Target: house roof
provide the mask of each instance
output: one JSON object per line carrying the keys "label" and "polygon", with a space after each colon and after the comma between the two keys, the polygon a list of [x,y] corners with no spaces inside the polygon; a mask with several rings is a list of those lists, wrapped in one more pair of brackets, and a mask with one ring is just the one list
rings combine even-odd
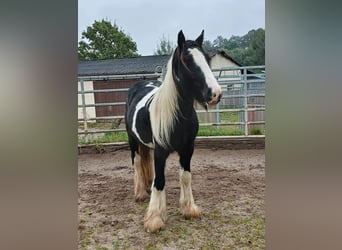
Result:
{"label": "house roof", "polygon": [[[79,61],[78,68],[78,76],[91,76],[114,75],[144,74],[152,73],[156,73],[156,67],[166,65],[170,57],[169,55],[154,55],[150,56],[144,56],[132,58],[113,59],[101,60],[83,61]],[[243,66],[237,62],[226,53],[220,50],[208,54],[210,58],[211,58],[218,54],[226,58],[234,63],[238,66]],[[253,74],[253,72],[247,70],[247,74]]]}
{"label": "house roof", "polygon": [[[241,64],[236,61],[225,52],[222,50],[219,50],[209,53],[209,57],[211,58],[215,56],[216,55],[220,55],[231,61],[237,65],[239,67],[244,67]],[[250,70],[247,69],[247,79],[260,79],[260,77],[252,74],[256,74]],[[240,70],[241,73],[244,73],[242,72],[244,71]]]}
{"label": "house roof", "polygon": [[[87,76],[110,75],[140,74],[154,73],[157,66],[162,66],[166,65],[170,57],[169,55],[154,55],[150,56],[144,56],[132,58],[112,59],[101,60],[79,61],[78,68],[78,76]],[[230,60],[239,66],[242,66],[238,63],[227,54],[223,51],[217,51],[208,55],[211,58],[217,54],[219,54],[226,58]]]}
{"label": "house roof", "polygon": [[137,74],[155,73],[157,66],[162,66],[166,65],[170,57],[171,56],[165,55],[162,56],[158,55],[152,56],[143,56],[134,58],[112,59],[103,60],[83,61],[79,61],[78,68],[78,75],[82,76],[112,75]]}
{"label": "house roof", "polygon": [[211,58],[218,54],[222,56],[236,64],[237,66],[242,67],[242,65],[235,60],[226,53],[225,51],[221,50],[217,50],[217,51],[209,53],[209,57]]}

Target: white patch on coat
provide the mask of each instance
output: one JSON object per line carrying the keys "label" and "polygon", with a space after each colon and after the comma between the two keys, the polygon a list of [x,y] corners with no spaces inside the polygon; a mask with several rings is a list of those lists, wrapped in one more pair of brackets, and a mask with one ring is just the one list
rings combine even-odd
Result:
{"label": "white patch on coat", "polygon": [[192,193],[191,182],[191,174],[189,171],[185,171],[181,168],[179,172],[180,186],[180,203],[181,207],[184,206],[190,206],[190,207],[195,205],[194,200]]}
{"label": "white patch on coat", "polygon": [[161,191],[157,190],[156,187],[153,186],[152,190],[151,197],[148,209],[148,211],[152,212],[152,211],[157,213],[159,214],[166,215],[166,200],[165,189],[164,189]]}
{"label": "white patch on coat", "polygon": [[195,204],[192,192],[191,183],[191,174],[189,171],[185,171],[181,168],[179,173],[180,179],[180,188],[181,186],[180,195],[180,208],[181,212],[185,217],[186,218],[199,217],[201,213],[201,211],[199,207]]}
{"label": "white patch on coat", "polygon": [[148,209],[144,219],[144,226],[146,231],[149,232],[154,232],[158,231],[164,227],[167,219],[166,203],[166,199],[165,190],[159,191],[154,187],[153,187],[151,195],[151,197]]}
{"label": "white patch on coat", "polygon": [[219,96],[222,92],[220,85],[218,84],[216,79],[209,66],[202,52],[201,52],[196,48],[192,48],[188,49],[188,50],[191,55],[192,55],[195,62],[201,70],[205,76],[205,80],[209,88],[211,88],[212,92],[215,96],[213,99],[214,103],[217,100]]}
{"label": "white patch on coat", "polygon": [[157,86],[153,85],[152,81],[151,83],[147,84],[146,87],[153,87],[153,89],[137,103],[133,116],[133,120],[132,129],[133,133],[136,135],[140,142],[149,147],[152,148],[154,147],[153,143],[145,143],[141,138],[137,130],[136,125],[136,118],[138,113],[141,109],[145,107],[146,104],[155,93],[157,92],[158,88]]}

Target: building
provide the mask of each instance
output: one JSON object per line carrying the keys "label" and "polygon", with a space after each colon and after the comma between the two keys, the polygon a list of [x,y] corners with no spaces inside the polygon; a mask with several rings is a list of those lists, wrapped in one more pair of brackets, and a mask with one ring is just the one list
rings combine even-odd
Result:
{"label": "building", "polygon": [[[99,121],[103,117],[123,116],[125,109],[125,105],[122,103],[126,101],[127,95],[127,91],[120,91],[129,88],[137,82],[143,80],[153,80],[160,79],[162,68],[168,63],[169,56],[143,56],[141,57],[105,60],[83,61],[79,61],[78,70],[78,90],[81,91],[81,80],[82,80],[85,91],[96,91],[93,93],[88,93],[84,95],[85,103],[87,106],[86,111],[87,119],[98,118]],[[79,105],[78,110],[78,118],[83,120],[83,109]],[[96,92],[97,91],[107,89],[117,89],[117,92]],[[78,104],[82,105],[82,95],[78,94]],[[101,106],[101,103],[113,103],[113,105],[105,106]]]}
{"label": "building", "polygon": [[[162,68],[166,66],[170,56],[152,55],[154,56],[144,56],[133,58],[113,59],[107,60],[79,61],[78,70],[78,90],[81,91],[81,81],[85,92],[83,100],[81,93],[78,96],[78,117],[80,121],[84,116],[83,108],[81,106],[83,101],[87,106],[85,109],[87,119],[100,120],[104,118],[113,118],[123,116],[125,111],[125,103],[127,96],[127,91],[123,91],[141,80],[161,80]],[[234,80],[241,81],[241,70],[233,68],[242,66],[223,51],[218,51],[209,55],[210,59],[210,65],[215,76],[219,77],[220,81],[226,79],[230,81]],[[241,89],[240,85],[236,84],[230,84],[225,87],[225,91],[233,91]],[[108,89],[115,89],[118,91],[112,92],[95,92]],[[230,68],[230,70],[217,70],[223,68]],[[100,106],[105,103],[110,103],[113,105],[106,105]],[[209,113],[207,116],[210,121],[211,119]]]}

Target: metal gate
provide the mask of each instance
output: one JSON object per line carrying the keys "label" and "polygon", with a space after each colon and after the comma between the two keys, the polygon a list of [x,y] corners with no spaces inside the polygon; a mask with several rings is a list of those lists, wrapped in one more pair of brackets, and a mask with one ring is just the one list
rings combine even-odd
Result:
{"label": "metal gate", "polygon": [[[200,121],[200,127],[214,127],[218,128],[227,127],[234,127],[241,131],[240,135],[247,136],[255,134],[255,130],[260,131],[265,135],[265,66],[248,66],[246,67],[231,67],[216,69],[212,70],[222,88],[223,92],[222,98],[219,104],[213,109],[206,111],[202,109],[197,109],[197,113]],[[79,90],[78,95],[79,124],[78,135],[83,137],[87,143],[89,135],[125,131],[123,124],[125,100],[121,98],[127,95],[128,87],[124,88],[106,88],[100,89],[94,87],[94,82],[99,81],[119,80],[121,79],[132,83],[144,79],[162,79],[165,72],[165,66],[162,73],[127,75],[97,76],[82,76],[78,77]],[[103,115],[97,116],[95,112],[89,112],[89,109],[93,109],[97,107],[106,107],[110,110],[113,107],[121,106],[114,115]],[[112,93],[113,99],[100,102],[96,102],[94,96],[100,93]],[[105,126],[93,126],[101,122],[117,124],[119,125],[107,129]],[[93,83],[93,87],[87,89],[86,86],[91,86]],[[120,96],[120,100],[115,98],[115,96]]]}

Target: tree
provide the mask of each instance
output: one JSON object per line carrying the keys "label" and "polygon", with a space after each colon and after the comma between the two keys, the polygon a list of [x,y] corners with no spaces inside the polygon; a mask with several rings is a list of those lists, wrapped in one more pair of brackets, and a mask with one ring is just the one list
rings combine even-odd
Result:
{"label": "tree", "polygon": [[206,42],[205,47],[206,51],[220,50],[224,51],[235,60],[241,64],[246,66],[251,65],[265,65],[265,29],[260,28],[256,30],[251,30],[246,34],[242,36],[232,36],[228,39],[219,36],[211,43],[210,41]]}
{"label": "tree", "polygon": [[204,41],[202,46],[204,50],[208,53],[212,53],[216,52],[217,49],[216,48],[211,42],[210,40],[206,40]]}
{"label": "tree", "polygon": [[110,22],[103,19],[100,21],[95,21],[92,25],[87,27],[87,30],[82,32],[82,39],[78,45],[78,58],[82,60],[105,59],[120,58],[133,57],[140,56],[137,53],[137,46],[130,36],[124,33],[114,22],[113,26]]}
{"label": "tree", "polygon": [[157,46],[157,50],[154,53],[154,55],[171,55],[175,48],[175,45],[167,38],[163,35],[161,39],[160,38],[160,42]]}
{"label": "tree", "polygon": [[222,37],[223,36],[218,36],[213,42],[213,46],[217,48],[224,48],[228,42],[228,40],[227,39]]}
{"label": "tree", "polygon": [[255,31],[251,37],[249,46],[248,51],[249,49],[249,53],[254,59],[253,63],[256,65],[265,64],[265,30],[261,29],[255,30]]}

